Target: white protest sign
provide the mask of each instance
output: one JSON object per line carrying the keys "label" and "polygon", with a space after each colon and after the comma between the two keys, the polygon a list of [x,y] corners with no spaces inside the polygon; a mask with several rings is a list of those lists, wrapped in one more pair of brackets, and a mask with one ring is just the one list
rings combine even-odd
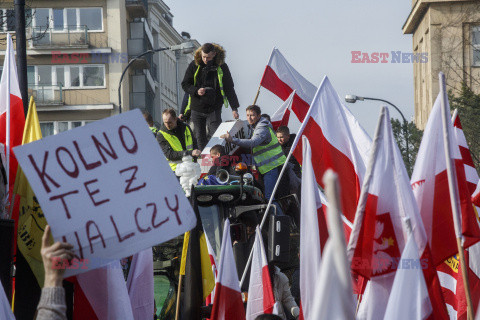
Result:
{"label": "white protest sign", "polygon": [[146,124],[139,109],[92,123],[85,126],[14,148],[15,154],[35,193],[50,226],[55,240],[72,243],[79,262],[67,268],[66,276],[78,274],[106,264],[114,260],[131,255],[144,249],[168,240],[193,228],[196,224],[195,214],[178,181],[168,164],[160,147]]}
{"label": "white protest sign", "polygon": [[[224,146],[226,155],[232,156],[238,151],[239,147],[236,145],[228,142],[224,139],[219,137],[227,132],[227,131],[234,137],[242,139],[249,139],[252,135],[253,131],[246,120],[235,120],[233,121],[228,121],[221,123],[210,140],[207,145],[203,150],[201,156],[202,160],[201,163],[202,173],[207,173],[214,164],[210,156],[210,149],[217,144]],[[234,163],[242,161],[249,164],[252,163],[251,154],[245,154],[232,159]]]}

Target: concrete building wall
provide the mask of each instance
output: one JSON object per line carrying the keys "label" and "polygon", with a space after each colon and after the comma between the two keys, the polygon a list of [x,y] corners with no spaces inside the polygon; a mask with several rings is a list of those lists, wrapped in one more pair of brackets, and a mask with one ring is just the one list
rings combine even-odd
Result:
{"label": "concrete building wall", "polygon": [[480,25],[480,2],[463,0],[451,1],[429,0],[412,1],[412,10],[403,28],[404,33],[412,35],[413,52],[418,53],[426,52],[428,56],[428,63],[414,63],[414,81],[415,123],[422,130],[425,126],[431,109],[439,91],[438,75],[441,70],[446,77],[447,90],[451,90],[454,94],[458,94],[463,81],[476,92],[480,92],[480,65],[473,66],[472,28]]}

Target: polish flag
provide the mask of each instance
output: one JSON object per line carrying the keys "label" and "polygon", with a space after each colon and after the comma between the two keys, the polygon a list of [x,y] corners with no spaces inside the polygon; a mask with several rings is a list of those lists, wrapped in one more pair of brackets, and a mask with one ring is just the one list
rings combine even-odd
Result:
{"label": "polish flag", "polygon": [[[429,303],[434,306],[435,318],[440,319],[447,316],[434,266],[429,259],[430,250],[428,246],[422,220],[411,188],[406,170],[399,150],[394,139],[388,109],[383,107],[381,112],[363,185],[356,214],[353,228],[348,246],[348,253],[352,271],[370,280],[366,289],[357,315],[358,319],[383,319],[397,269],[403,266],[398,264],[407,239],[408,229],[405,220],[409,221],[413,229],[415,240],[419,245],[422,260],[417,259],[411,267],[423,270],[422,278],[430,292]],[[420,261],[426,261],[426,265],[420,265]],[[431,308],[424,313],[431,314]]]}
{"label": "polish flag", "polygon": [[219,269],[217,281],[215,288],[215,296],[211,315],[211,319],[216,320],[245,320],[245,311],[242,299],[236,267],[233,252],[230,234],[230,223],[228,219],[224,222],[224,228],[219,263]]}
{"label": "polish flag", "polygon": [[[460,264],[458,255],[454,255],[446,260],[437,267],[437,271],[440,281],[446,305],[452,319],[466,319],[467,315],[467,306],[462,274],[460,271]],[[479,212],[480,203],[475,204],[475,191],[479,182],[479,176],[475,169],[470,151],[462,128],[460,119],[457,110],[455,110],[452,119],[454,127],[453,133],[461,154],[465,172],[468,188],[472,195],[472,201],[475,206],[473,209]],[[480,242],[464,250],[465,258],[468,265],[469,282],[473,305],[475,311],[480,297]]]}
{"label": "polish flag", "polygon": [[367,160],[371,142],[370,138],[342,102],[326,76],[322,82],[313,100],[310,108],[292,146],[296,158],[301,164],[302,160],[301,146],[295,149],[301,136],[306,136],[311,144],[312,159],[316,160],[312,163],[317,183],[323,187],[322,176],[330,168],[338,174],[342,193],[342,207],[344,216],[353,223],[361,186],[365,170],[365,164]]}
{"label": "polish flag", "polygon": [[274,47],[263,75],[260,85],[273,93],[285,102],[295,89],[295,92],[292,103],[292,110],[300,121],[303,122],[315,93],[317,88],[307,80],[291,66],[278,49]]}
{"label": "polish flag", "polygon": [[10,173],[7,176],[7,184],[10,197],[12,194],[18,163],[12,151],[12,148],[22,144],[22,140],[25,122],[25,117],[21,95],[18,80],[14,49],[10,33],[7,33],[7,46],[3,68],[2,76],[0,82],[0,143],[4,144],[6,148],[6,171]]}
{"label": "polish flag", "polygon": [[[204,229],[204,235],[206,240],[207,248],[211,265],[215,283],[217,283],[218,272],[217,267],[217,262],[215,257],[215,253],[208,238],[207,234]],[[209,296],[207,296],[206,300],[206,304],[207,306],[213,303],[214,298],[215,288],[214,288]]]}
{"label": "polish flag", "polygon": [[346,253],[346,248],[339,208],[340,204],[339,188],[337,175],[332,170],[328,170],[325,176],[326,191],[330,205],[327,210],[328,214],[328,229],[330,236],[325,245],[322,260],[316,278],[310,281],[315,281],[315,290],[311,300],[315,302],[309,317],[304,317],[307,319],[355,319],[355,303],[353,297],[350,269]]}
{"label": "polish flag", "polygon": [[451,122],[447,120],[447,128],[452,166],[456,183],[454,193],[458,195],[457,199],[459,211],[459,229],[457,234],[454,226],[448,181],[445,154],[444,137],[442,121],[442,112],[449,114],[450,107],[446,96],[445,89],[441,85],[440,92],[432,109],[424,132],[411,180],[414,193],[424,224],[428,241],[430,245],[435,267],[458,252],[456,238],[460,236],[464,237],[464,249],[480,241],[480,229],[472,206],[470,189],[467,183],[462,155],[455,140],[454,129]]}
{"label": "polish flag", "polygon": [[322,251],[328,238],[328,232],[324,210],[326,206],[322,205],[321,192],[318,188],[312,163],[312,154],[309,141],[305,136],[303,142],[302,184],[301,189],[302,199],[301,203],[300,236],[300,277],[301,319],[312,319],[311,316],[313,308],[316,303],[314,294],[317,281],[318,271],[320,267]]}
{"label": "polish flag", "polygon": [[246,320],[254,320],[258,315],[265,314],[272,314],[273,308],[275,304],[275,300],[273,292],[272,282],[269,271],[267,259],[263,242],[260,229],[257,225],[255,240],[253,247],[253,257],[251,267],[250,281],[248,291],[248,297],[246,313]]}
{"label": "polish flag", "polygon": [[[95,269],[85,273],[80,274],[76,276],[78,283],[95,314],[98,319],[134,319],[131,303],[120,262],[117,260],[101,268]],[[152,317],[153,315],[153,307],[152,309]]]}
{"label": "polish flag", "polygon": [[[329,235],[327,225],[326,212],[328,205],[326,198],[320,190],[315,179],[315,175],[314,168],[312,164],[312,154],[310,144],[307,137],[303,137],[302,190],[301,214],[300,225],[300,273],[301,319],[312,319],[311,316],[313,308],[316,303],[314,294],[317,283],[318,272],[322,258],[322,254]],[[349,238],[352,227],[350,222],[342,215],[343,225],[343,232],[347,240]]]}
{"label": "polish flag", "polygon": [[137,320],[146,319],[150,319],[154,313],[154,295],[153,262],[153,257],[152,248],[148,248],[133,255],[129,271],[127,282],[128,296],[129,294],[133,315],[133,319]]}
{"label": "polish flag", "polygon": [[288,126],[292,104],[295,94],[295,90],[294,90],[287,99],[282,105],[271,117],[271,123],[275,131],[281,126]]}

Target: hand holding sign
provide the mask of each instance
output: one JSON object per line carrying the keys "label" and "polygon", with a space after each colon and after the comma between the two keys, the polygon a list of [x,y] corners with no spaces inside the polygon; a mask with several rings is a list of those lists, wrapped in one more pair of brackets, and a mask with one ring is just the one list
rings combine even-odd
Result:
{"label": "hand holding sign", "polygon": [[133,111],[92,123],[82,127],[40,140],[14,149],[15,154],[35,193],[50,225],[55,239],[73,244],[76,258],[89,268],[68,269],[66,276],[77,274],[106,264],[112,260],[128,256],[141,250],[166,241],[191,229],[196,225],[196,217],[175,176],[139,111]]}

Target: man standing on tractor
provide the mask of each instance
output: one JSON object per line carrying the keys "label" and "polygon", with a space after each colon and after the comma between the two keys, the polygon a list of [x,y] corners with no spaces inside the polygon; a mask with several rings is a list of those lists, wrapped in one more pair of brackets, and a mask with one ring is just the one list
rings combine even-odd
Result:
{"label": "man standing on tractor", "polygon": [[234,119],[240,118],[237,111],[239,104],[234,88],[234,83],[229,69],[225,61],[225,51],[220,45],[209,43],[205,43],[194,53],[194,59],[187,68],[184,78],[182,82],[182,87],[189,96],[187,106],[184,113],[179,116],[180,119],[184,118],[187,113],[191,111],[191,119],[193,123],[194,133],[197,140],[199,149],[203,149],[222,121],[221,117],[222,105],[226,107],[231,106]]}

